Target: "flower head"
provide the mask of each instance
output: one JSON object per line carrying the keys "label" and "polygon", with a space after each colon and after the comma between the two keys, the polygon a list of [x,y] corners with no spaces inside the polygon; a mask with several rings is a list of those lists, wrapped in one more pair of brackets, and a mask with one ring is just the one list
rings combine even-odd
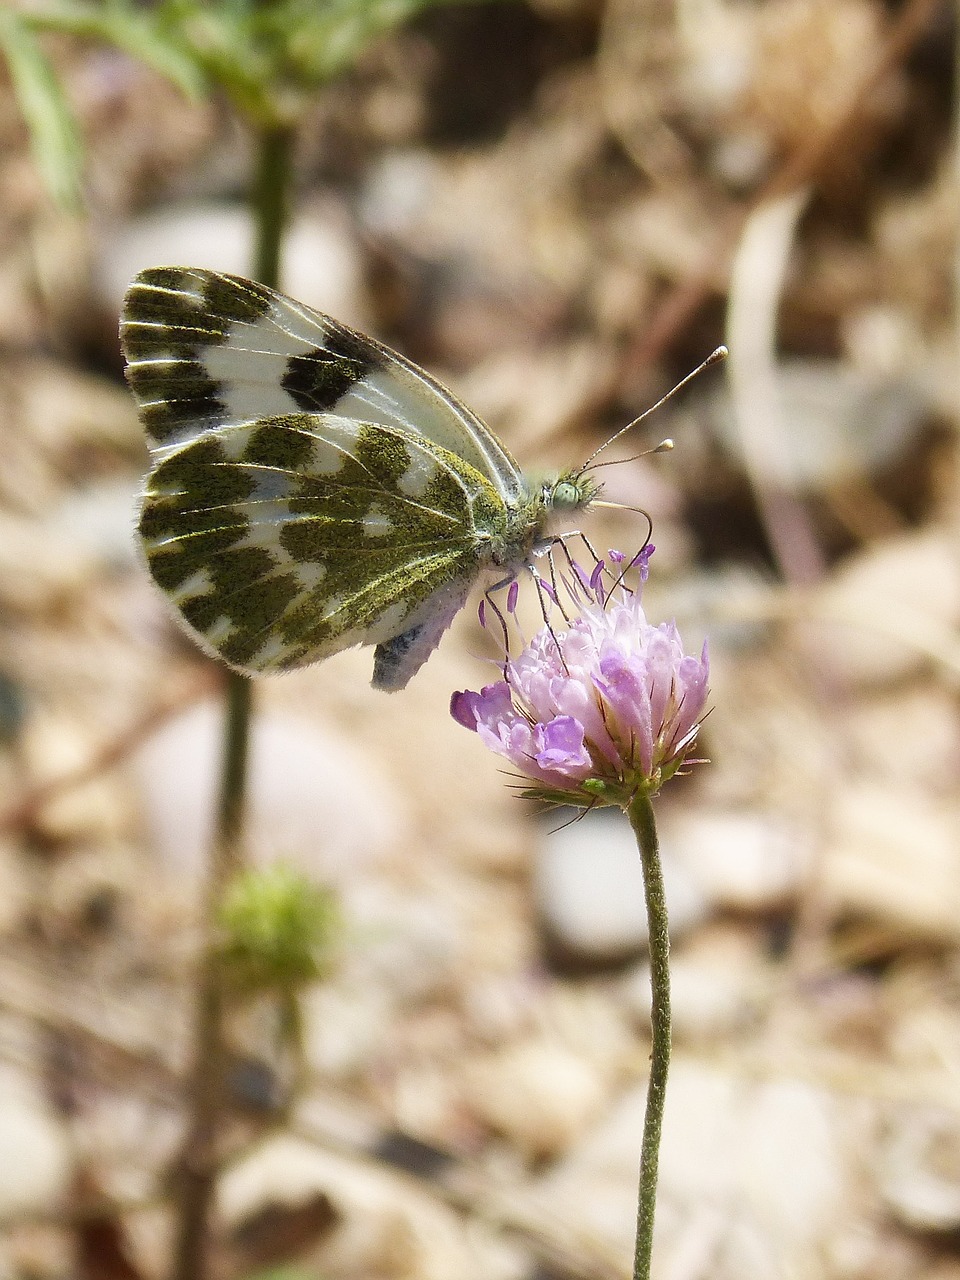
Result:
{"label": "flower head", "polygon": [[294,869],[280,862],[263,868],[247,868],[227,888],[219,909],[221,934],[219,956],[225,977],[235,989],[246,992],[275,990],[291,992],[323,976],[329,968],[340,927],[338,905],[331,891],[316,884]]}
{"label": "flower head", "polygon": [[450,712],[460,724],[476,732],[490,749],[508,759],[536,784],[530,793],[566,803],[627,805],[638,792],[654,793],[682,765],[694,744],[707,697],[709,666],[705,644],[699,658],[685,654],[674,623],[648,624],[640,601],[652,546],[626,566],[639,569],[635,586],[626,585],[622,553],[609,552],[610,565],[601,560],[589,576],[577,564],[563,586],[580,612],[563,632],[546,625],[515,659],[506,660],[503,679],[479,690],[454,693]]}

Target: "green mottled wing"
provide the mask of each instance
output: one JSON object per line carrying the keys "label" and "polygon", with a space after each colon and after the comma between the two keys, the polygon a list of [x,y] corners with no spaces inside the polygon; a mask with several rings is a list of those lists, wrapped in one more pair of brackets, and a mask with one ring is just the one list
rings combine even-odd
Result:
{"label": "green mottled wing", "polygon": [[374,682],[385,688],[401,688],[433,649],[483,567],[493,532],[504,519],[503,501],[477,471],[443,449],[400,430],[323,414],[268,418],[254,425],[212,431],[164,456],[148,479],[139,526],[150,571],[202,643],[234,666],[257,671],[298,667],[360,642],[381,645]]}

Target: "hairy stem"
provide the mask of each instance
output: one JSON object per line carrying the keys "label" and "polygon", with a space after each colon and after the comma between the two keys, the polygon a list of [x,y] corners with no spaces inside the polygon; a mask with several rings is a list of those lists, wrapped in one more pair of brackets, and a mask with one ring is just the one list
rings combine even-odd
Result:
{"label": "hairy stem", "polygon": [[[204,910],[208,941],[197,978],[193,1068],[190,1087],[188,1126],[182,1153],[177,1191],[177,1224],[171,1280],[205,1280],[210,1274],[210,1223],[219,1161],[218,1142],[226,1100],[227,1055],[224,1034],[226,999],[211,936],[225,888],[240,867],[245,809],[250,726],[253,712],[252,684],[248,677],[228,669],[225,680],[225,716],[221,779],[216,831]],[[280,251],[289,197],[292,128],[264,127],[258,139],[258,162],[250,199],[255,227],[254,273],[260,281],[273,287],[278,284]]]}
{"label": "hairy stem", "polygon": [[256,236],[253,267],[255,279],[271,288],[278,288],[280,283],[280,264],[282,240],[288,216],[292,181],[292,158],[294,131],[289,125],[264,126],[259,136],[257,168],[251,193],[251,206],[255,222]]}
{"label": "hairy stem", "polygon": [[641,856],[648,924],[652,998],[651,1014],[652,1032],[651,1064],[642,1140],[633,1280],[649,1280],[651,1261],[661,1133],[671,1046],[671,1029],[668,921],[655,820],[651,801],[648,795],[638,795],[630,806],[629,815]]}

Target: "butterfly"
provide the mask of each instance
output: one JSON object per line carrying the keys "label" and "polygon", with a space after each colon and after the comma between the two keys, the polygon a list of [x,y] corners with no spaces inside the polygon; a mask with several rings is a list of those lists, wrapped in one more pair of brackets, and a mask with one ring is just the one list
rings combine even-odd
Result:
{"label": "butterfly", "polygon": [[583,467],[533,484],[489,428],[431,375],[379,342],[262,285],[237,276],[191,268],[157,267],[139,273],[126,295],[120,329],[127,374],[152,453],[138,529],[150,572],[202,647],[245,673],[297,668],[357,644],[375,644],[373,686],[388,691],[402,689],[424,663],[486,569],[509,582],[549,544],[552,517],[570,515],[595,503],[601,488]]}

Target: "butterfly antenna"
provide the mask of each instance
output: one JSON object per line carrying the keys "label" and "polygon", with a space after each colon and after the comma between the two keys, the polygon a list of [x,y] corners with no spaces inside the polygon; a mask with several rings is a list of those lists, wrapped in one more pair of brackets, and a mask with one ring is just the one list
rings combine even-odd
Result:
{"label": "butterfly antenna", "polygon": [[[593,470],[609,465],[617,465],[629,462],[658,453],[670,451],[674,448],[674,441],[670,438],[666,438],[653,447],[641,451],[626,458],[612,458],[590,465],[588,469]],[[623,510],[622,504],[599,503],[595,500],[592,506],[600,505],[615,506]],[[634,510],[636,508],[627,508]]]}
{"label": "butterfly antenna", "polygon": [[[729,350],[721,344],[703,361],[654,404],[600,445],[586,461],[581,470],[581,474],[592,468],[595,460],[606,448],[658,410],[689,383],[707,369],[727,356]],[[672,449],[674,443],[669,439],[663,441],[652,449],[645,452],[654,453]]]}

